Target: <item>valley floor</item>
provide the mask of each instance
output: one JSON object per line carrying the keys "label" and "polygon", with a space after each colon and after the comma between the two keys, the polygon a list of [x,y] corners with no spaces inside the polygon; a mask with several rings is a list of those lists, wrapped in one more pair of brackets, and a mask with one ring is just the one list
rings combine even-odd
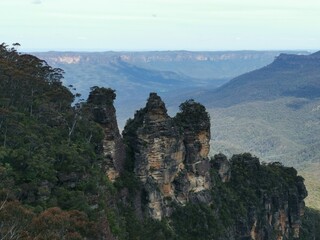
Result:
{"label": "valley floor", "polygon": [[315,209],[320,210],[320,185],[319,181],[320,171],[320,163],[313,163],[300,170],[299,173],[304,177],[306,186],[308,191],[308,196],[305,200],[307,206]]}

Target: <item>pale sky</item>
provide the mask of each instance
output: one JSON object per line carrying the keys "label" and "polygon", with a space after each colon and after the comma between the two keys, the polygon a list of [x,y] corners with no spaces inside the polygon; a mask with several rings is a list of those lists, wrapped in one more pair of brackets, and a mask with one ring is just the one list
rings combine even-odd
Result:
{"label": "pale sky", "polygon": [[279,50],[301,49],[320,50],[320,0],[314,0],[155,0],[0,0],[0,42],[12,43],[18,42],[23,46],[18,50],[97,50],[101,51],[106,50],[218,50]]}

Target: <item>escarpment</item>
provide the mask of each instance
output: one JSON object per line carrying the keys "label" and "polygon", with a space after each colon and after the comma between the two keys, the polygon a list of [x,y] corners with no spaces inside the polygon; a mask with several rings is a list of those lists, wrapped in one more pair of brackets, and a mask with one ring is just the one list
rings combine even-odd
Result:
{"label": "escarpment", "polygon": [[[205,111],[204,106],[201,110],[207,117],[206,119],[197,119],[204,122],[199,125],[201,127],[195,131],[197,122],[188,121],[188,119],[180,119],[178,115],[174,119],[168,116],[165,105],[159,96],[152,92],[145,107],[136,113],[134,119],[128,121],[123,134],[126,141],[133,152],[134,172],[143,184],[147,193],[148,203],[148,208],[151,216],[156,219],[161,219],[162,217],[169,216],[172,210],[169,206],[173,202],[183,205],[190,201],[210,202],[210,195],[208,191],[210,187],[209,161],[208,157],[210,136],[210,123],[208,115]],[[184,109],[181,109],[181,114],[185,114],[185,111],[192,111],[192,107],[201,105],[192,101],[185,102]],[[184,124],[179,124],[179,121],[185,121]]]}

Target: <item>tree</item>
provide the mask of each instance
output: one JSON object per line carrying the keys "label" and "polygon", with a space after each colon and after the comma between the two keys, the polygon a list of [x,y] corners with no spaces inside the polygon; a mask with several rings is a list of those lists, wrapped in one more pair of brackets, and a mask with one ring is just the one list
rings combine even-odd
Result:
{"label": "tree", "polygon": [[203,105],[199,103],[194,101],[193,99],[189,99],[183,103],[179,106],[180,112],[178,112],[174,119],[175,123],[183,129],[196,130],[204,129],[209,131],[210,127],[210,117],[206,109]]}
{"label": "tree", "polygon": [[32,234],[34,238],[39,240],[46,239],[54,240],[67,239],[84,239],[89,236],[91,240],[92,239],[97,238],[97,233],[98,229],[96,229],[95,224],[89,220],[88,216],[84,213],[76,210],[70,211],[64,211],[57,207],[53,207],[55,208],[50,208],[39,214],[39,216],[35,217],[32,222],[31,227]]}
{"label": "tree", "polygon": [[14,240],[23,239],[27,239],[29,234],[28,235],[28,230],[30,226],[31,220],[34,215],[31,211],[25,208],[17,201],[2,201],[0,212],[0,239],[3,240],[11,239]]}

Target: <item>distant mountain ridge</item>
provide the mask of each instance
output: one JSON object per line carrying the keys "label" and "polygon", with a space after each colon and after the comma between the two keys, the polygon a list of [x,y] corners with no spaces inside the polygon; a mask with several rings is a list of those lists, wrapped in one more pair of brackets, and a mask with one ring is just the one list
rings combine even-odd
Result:
{"label": "distant mountain ridge", "polygon": [[212,106],[221,107],[226,107],[241,103],[262,100],[273,100],[282,97],[297,97],[310,99],[320,97],[320,52],[313,53],[315,54],[305,55],[281,54],[270,64],[260,69],[238,76],[219,88],[202,92],[199,99]]}
{"label": "distant mountain ridge", "polygon": [[[63,81],[65,85],[73,85],[77,92],[81,93],[84,99],[88,95],[90,87],[94,85],[99,86],[111,87],[117,91],[117,99],[116,104],[120,128],[123,127],[126,120],[130,117],[132,117],[135,110],[143,106],[145,100],[151,91],[160,93],[171,106],[175,106],[180,102],[185,100],[189,96],[193,97],[195,92],[201,92],[207,89],[213,89],[224,84],[232,78],[242,74],[264,66],[272,62],[282,51],[231,51],[209,52],[171,51],[135,52],[53,52],[35,53],[36,56],[47,61],[50,65],[64,69],[65,73],[65,78]],[[286,53],[308,54],[306,51],[290,51]],[[131,101],[134,97],[135,101]]]}
{"label": "distant mountain ridge", "polygon": [[107,52],[53,52],[33,53],[37,56],[53,65],[60,64],[106,64],[121,61],[141,67],[156,70],[167,71],[173,71],[197,78],[231,78],[266,65],[273,61],[274,57],[282,53],[305,54],[309,53],[305,51],[211,51],[194,52],[190,51],[160,51],[138,52],[119,52],[109,51]]}

